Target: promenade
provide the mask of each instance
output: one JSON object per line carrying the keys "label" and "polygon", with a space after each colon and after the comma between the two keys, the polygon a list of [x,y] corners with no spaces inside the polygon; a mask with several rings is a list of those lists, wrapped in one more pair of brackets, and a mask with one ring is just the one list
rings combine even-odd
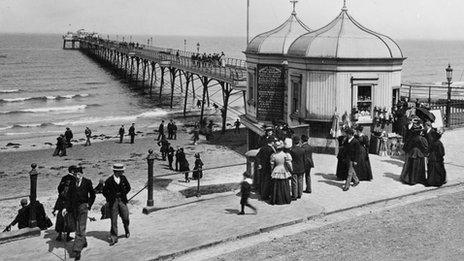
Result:
{"label": "promenade", "polygon": [[[313,194],[304,194],[302,199],[285,206],[272,206],[251,198],[250,203],[258,207],[258,215],[236,216],[239,208],[239,198],[237,191],[207,196],[203,196],[200,201],[181,206],[158,211],[148,215],[141,214],[142,205],[130,207],[131,217],[131,235],[129,239],[121,238],[115,246],[109,246],[107,240],[110,225],[108,220],[100,220],[88,223],[87,233],[88,247],[82,253],[82,260],[147,260],[174,255],[215,244],[267,231],[287,225],[305,221],[318,216],[379,201],[395,198],[435,188],[427,188],[421,185],[411,186],[403,185],[399,180],[403,163],[400,159],[370,155],[374,178],[373,182],[364,182],[344,193],[341,189],[343,182],[335,180],[336,159],[334,155],[314,154],[315,167],[312,171],[313,185]],[[42,236],[0,245],[0,256],[5,260],[69,260],[67,249],[71,249],[72,244],[53,241],[56,236],[54,231],[42,231]],[[446,131],[442,139],[446,152],[445,161],[448,174],[448,186],[464,182],[464,178],[461,174],[464,167],[462,156],[464,142],[461,138],[464,134],[464,129]],[[143,203],[147,197],[145,192],[136,198]],[[238,176],[237,182],[242,178]]]}

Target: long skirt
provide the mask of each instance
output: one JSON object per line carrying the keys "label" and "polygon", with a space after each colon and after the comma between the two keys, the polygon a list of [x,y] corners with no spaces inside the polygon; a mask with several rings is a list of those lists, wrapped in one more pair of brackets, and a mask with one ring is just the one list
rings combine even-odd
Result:
{"label": "long skirt", "polygon": [[75,220],[72,214],[71,213],[67,213],[63,218],[62,211],[59,211],[56,217],[55,230],[55,231],[60,233],[65,232],[74,232],[76,231],[76,227]]}
{"label": "long skirt", "polygon": [[273,179],[272,182],[273,185],[271,195],[271,199],[270,204],[275,205],[291,204],[291,200],[290,189],[289,180],[287,179]]}
{"label": "long skirt", "polygon": [[413,158],[407,157],[400,177],[400,180],[406,184],[412,185],[419,184],[426,184],[425,169],[425,159],[423,158]]}
{"label": "long skirt", "polygon": [[446,183],[446,171],[444,167],[444,163],[442,162],[428,162],[427,167],[428,168],[427,185],[432,186],[440,186]]}
{"label": "long skirt", "polygon": [[369,181],[373,179],[370,161],[368,156],[365,150],[363,149],[359,158],[358,164],[354,166],[355,171],[360,181]]}
{"label": "long skirt", "polygon": [[341,159],[338,159],[337,163],[336,176],[338,180],[346,180],[348,175],[348,166],[347,162]]}

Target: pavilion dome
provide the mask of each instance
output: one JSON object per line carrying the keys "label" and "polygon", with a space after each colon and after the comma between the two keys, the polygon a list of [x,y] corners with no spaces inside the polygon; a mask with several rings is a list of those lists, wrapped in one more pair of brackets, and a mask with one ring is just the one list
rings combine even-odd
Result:
{"label": "pavilion dome", "polygon": [[274,29],[261,34],[253,38],[247,46],[246,53],[261,54],[287,54],[288,49],[294,40],[302,35],[311,31],[296,15],[294,10],[291,15],[283,24],[278,27]]}
{"label": "pavilion dome", "polygon": [[293,42],[288,51],[288,55],[302,57],[313,58],[370,59],[390,59],[403,58],[402,52],[397,43],[387,36],[375,32],[366,28],[360,24],[352,17],[348,13],[346,6],[344,6],[340,14],[331,22],[322,28],[312,32],[307,33],[301,36]]}

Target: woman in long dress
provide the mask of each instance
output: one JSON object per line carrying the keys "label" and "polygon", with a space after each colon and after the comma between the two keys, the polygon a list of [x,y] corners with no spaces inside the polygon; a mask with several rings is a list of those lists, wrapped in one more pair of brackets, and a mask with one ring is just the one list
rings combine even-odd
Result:
{"label": "woman in long dress", "polygon": [[271,201],[269,202],[273,205],[277,205],[290,204],[291,202],[289,179],[291,177],[292,159],[291,154],[283,152],[284,144],[279,140],[276,144],[276,153],[272,154],[270,159],[271,163],[272,173],[271,172],[272,184]]}
{"label": "woman in long dress", "polygon": [[406,184],[413,185],[420,183],[421,184],[426,184],[425,167],[425,157],[428,147],[427,140],[419,134],[423,131],[419,126],[412,126],[410,138],[406,142],[403,148],[406,154],[405,162],[400,178],[400,180]]}
{"label": "woman in long dress", "polygon": [[433,130],[432,135],[432,141],[429,147],[430,152],[427,164],[428,173],[427,178],[427,185],[432,186],[440,186],[446,183],[446,171],[444,165],[444,158],[445,152],[444,147],[440,139],[442,135]]}
{"label": "woman in long dress", "polygon": [[363,127],[359,125],[356,129],[356,136],[355,136],[358,140],[361,147],[360,149],[360,153],[358,161],[358,164],[354,166],[355,171],[360,181],[369,181],[373,179],[370,161],[369,158],[369,139],[367,136],[363,134]]}
{"label": "woman in long dress", "polygon": [[344,147],[347,143],[347,139],[346,136],[341,136],[337,138],[339,143],[339,148],[337,156],[337,163],[336,174],[337,180],[346,180],[348,175],[348,166],[344,160],[344,152],[345,154]]}

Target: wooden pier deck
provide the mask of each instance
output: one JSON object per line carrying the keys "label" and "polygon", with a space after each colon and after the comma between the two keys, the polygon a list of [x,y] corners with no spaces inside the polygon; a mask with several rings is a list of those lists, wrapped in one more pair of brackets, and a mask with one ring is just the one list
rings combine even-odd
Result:
{"label": "wooden pier deck", "polygon": [[[203,128],[205,104],[210,104],[210,89],[214,86],[219,86],[222,93],[222,102],[218,102],[221,107],[222,125],[222,130],[225,131],[231,95],[242,95],[245,107],[247,69],[245,60],[222,57],[220,59],[208,61],[194,58],[194,53],[178,50],[110,40],[106,40],[89,35],[73,36],[71,40],[79,42],[78,47],[73,43],[73,49],[78,49],[96,61],[112,68],[121,76],[136,84],[148,89],[151,96],[154,92],[156,82],[158,84],[160,100],[166,81],[165,76],[169,76],[171,96],[170,106],[173,107],[174,91],[179,86],[184,99],[183,111],[186,116],[189,87],[193,96],[196,96],[194,84],[195,78],[201,82],[201,113],[199,121]],[[67,49],[66,44],[71,38],[63,37],[63,48]]]}

